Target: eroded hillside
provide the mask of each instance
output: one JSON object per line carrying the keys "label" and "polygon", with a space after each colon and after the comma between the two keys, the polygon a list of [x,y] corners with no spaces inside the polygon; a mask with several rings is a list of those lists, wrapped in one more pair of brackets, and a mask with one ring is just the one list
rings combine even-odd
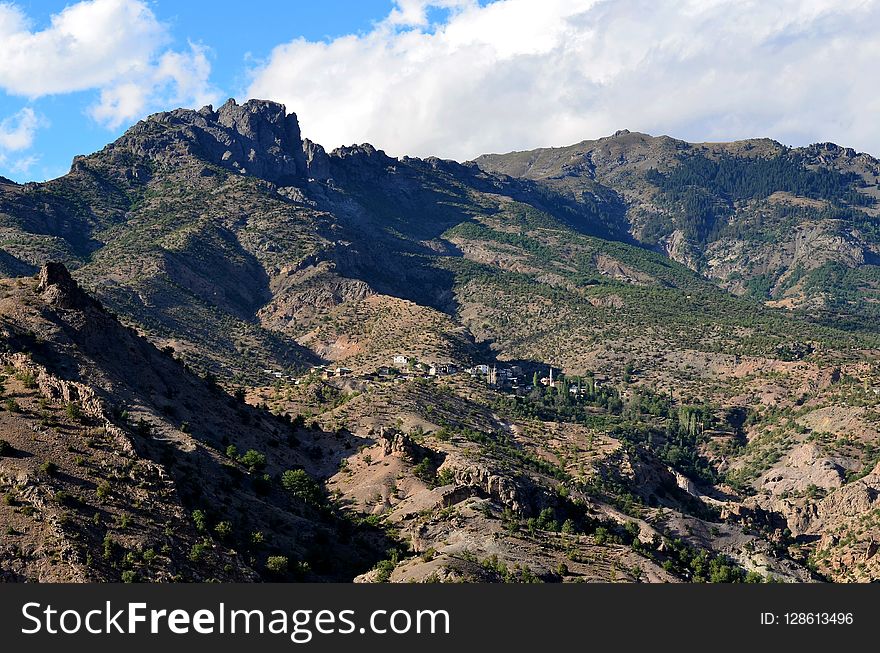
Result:
{"label": "eroded hillside", "polygon": [[[385,534],[345,519],[323,501],[307,501],[289,491],[279,482],[285,471],[306,470],[308,484],[334,470],[337,456],[357,449],[356,440],[307,428],[252,408],[127,329],[78,288],[62,266],[44,267],[39,279],[3,280],[0,292],[0,354],[3,366],[2,388],[0,480],[3,486],[3,572],[8,580],[246,580],[300,578],[345,580],[384,551]],[[308,454],[299,442],[309,440]]]}

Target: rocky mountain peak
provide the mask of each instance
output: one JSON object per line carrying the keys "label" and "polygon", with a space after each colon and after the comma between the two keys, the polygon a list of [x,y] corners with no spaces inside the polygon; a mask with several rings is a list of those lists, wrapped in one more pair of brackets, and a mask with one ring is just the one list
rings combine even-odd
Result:
{"label": "rocky mountain peak", "polygon": [[844,147],[832,142],[823,142],[810,145],[803,149],[807,154],[819,157],[828,156],[838,158],[854,158],[857,154],[855,149],[848,147]]}
{"label": "rocky mountain peak", "polygon": [[304,139],[302,148],[305,160],[306,169],[310,178],[325,180],[329,178],[331,174],[329,157],[322,146],[307,139]]}
{"label": "rocky mountain peak", "polygon": [[379,149],[368,143],[356,144],[349,146],[342,146],[334,149],[330,155],[341,159],[352,158],[359,158],[370,159],[374,158],[384,163],[397,160],[388,156],[383,150]]}
{"label": "rocky mountain peak", "polygon": [[96,303],[79,286],[63,263],[57,262],[48,262],[40,268],[37,291],[45,300],[50,305],[68,309],[81,308]]}
{"label": "rocky mountain peak", "polygon": [[283,152],[295,152],[301,149],[302,141],[297,116],[293,113],[288,114],[284,105],[273,101],[251,99],[240,105],[231,97],[214,113],[206,115],[221,125],[231,130],[260,149],[270,151],[277,149]]}
{"label": "rocky mountain peak", "polygon": [[342,178],[350,180],[357,179],[365,180],[384,175],[388,168],[396,165],[400,160],[389,156],[382,150],[367,143],[338,147],[330,152],[329,157],[334,164],[334,177]]}
{"label": "rocky mountain peak", "polygon": [[191,155],[239,173],[260,177],[269,181],[286,184],[309,175],[309,167],[296,113],[288,113],[284,105],[274,101],[251,99],[241,105],[231,98],[216,110],[210,104],[198,110],[181,109],[153,114],[133,127],[112,147],[125,149],[139,156],[144,156],[170,165],[182,155]]}

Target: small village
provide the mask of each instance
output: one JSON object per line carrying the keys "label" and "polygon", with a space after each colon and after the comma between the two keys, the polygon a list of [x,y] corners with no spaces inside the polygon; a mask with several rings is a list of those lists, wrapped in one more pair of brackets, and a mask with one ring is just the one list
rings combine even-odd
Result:
{"label": "small village", "polygon": [[548,364],[538,366],[530,374],[517,364],[482,363],[468,366],[453,362],[427,362],[412,356],[397,354],[390,360],[391,364],[379,366],[373,373],[357,374],[351,369],[343,366],[323,365],[312,366],[306,373],[298,376],[271,369],[262,370],[263,374],[270,378],[273,383],[290,383],[298,385],[318,378],[324,380],[348,378],[364,381],[402,383],[415,379],[426,379],[459,375],[482,381],[493,390],[519,396],[531,393],[537,384],[545,388],[558,388],[566,386],[571,395],[585,395],[595,390],[597,383],[606,379],[592,376],[589,383],[578,381],[568,384],[565,374],[558,368]]}

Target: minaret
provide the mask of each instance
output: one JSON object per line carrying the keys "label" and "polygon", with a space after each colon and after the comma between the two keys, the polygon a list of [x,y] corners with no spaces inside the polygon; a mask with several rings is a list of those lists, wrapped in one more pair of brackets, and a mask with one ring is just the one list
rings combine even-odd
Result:
{"label": "minaret", "polygon": [[554,387],[553,376],[553,369],[551,364],[549,372],[549,387]]}

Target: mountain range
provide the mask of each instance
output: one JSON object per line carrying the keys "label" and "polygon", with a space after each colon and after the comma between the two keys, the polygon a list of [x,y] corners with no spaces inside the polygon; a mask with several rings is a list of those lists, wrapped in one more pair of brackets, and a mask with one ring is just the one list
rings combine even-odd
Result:
{"label": "mountain range", "polygon": [[42,183],[0,182],[0,353],[3,359],[0,464],[5,533],[0,540],[0,569],[7,580],[135,580],[650,581],[875,580],[880,520],[880,377],[877,324],[880,281],[880,161],[830,142],[792,149],[769,139],[699,144],[627,131],[566,147],[480,156],[472,162],[391,157],[367,143],[328,151],[302,136],[296,116],[274,101],[229,102],[219,107],[152,114],[98,153],[76,157],[68,175]]}

